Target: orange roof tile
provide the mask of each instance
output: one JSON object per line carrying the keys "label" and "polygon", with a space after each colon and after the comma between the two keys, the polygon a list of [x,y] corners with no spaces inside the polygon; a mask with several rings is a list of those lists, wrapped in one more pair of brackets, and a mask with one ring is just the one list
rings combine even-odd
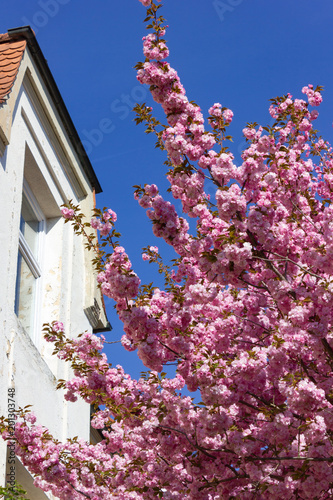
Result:
{"label": "orange roof tile", "polygon": [[0,105],[4,103],[8,95],[11,91],[20,66],[24,51],[26,47],[26,40],[11,40],[7,34],[0,35]]}

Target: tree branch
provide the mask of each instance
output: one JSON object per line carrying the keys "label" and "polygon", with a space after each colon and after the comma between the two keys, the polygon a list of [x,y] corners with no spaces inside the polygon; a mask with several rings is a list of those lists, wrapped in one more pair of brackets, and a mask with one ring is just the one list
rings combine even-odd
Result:
{"label": "tree branch", "polygon": [[245,460],[248,461],[272,461],[279,460],[277,461],[293,460],[302,461],[300,460],[309,461],[333,462],[333,457],[326,457],[328,458],[322,457],[293,457],[285,456],[283,457],[246,457]]}

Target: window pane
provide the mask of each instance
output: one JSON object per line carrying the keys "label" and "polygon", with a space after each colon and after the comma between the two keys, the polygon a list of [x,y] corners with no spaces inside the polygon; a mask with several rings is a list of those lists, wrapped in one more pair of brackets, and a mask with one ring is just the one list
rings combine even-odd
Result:
{"label": "window pane", "polygon": [[15,312],[20,320],[22,325],[29,334],[32,334],[33,316],[34,302],[35,298],[36,280],[20,251],[18,257],[17,282],[16,287],[16,291]]}
{"label": "window pane", "polygon": [[37,253],[38,233],[40,224],[24,192],[23,194],[22,201],[21,222],[20,229],[34,256],[37,257]]}

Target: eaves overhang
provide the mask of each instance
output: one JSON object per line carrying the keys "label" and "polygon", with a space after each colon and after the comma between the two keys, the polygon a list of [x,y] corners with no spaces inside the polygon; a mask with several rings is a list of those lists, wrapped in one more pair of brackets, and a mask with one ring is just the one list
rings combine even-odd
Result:
{"label": "eaves overhang", "polygon": [[[89,181],[97,194],[103,191],[88,156],[80,139],[76,129],[65,104],[46,60],[43,54],[33,31],[29,25],[17,28],[9,29],[6,35],[0,35],[0,43],[16,42],[25,41],[27,45],[45,86],[56,108],[65,130],[76,154]],[[8,93],[11,92],[9,88]]]}

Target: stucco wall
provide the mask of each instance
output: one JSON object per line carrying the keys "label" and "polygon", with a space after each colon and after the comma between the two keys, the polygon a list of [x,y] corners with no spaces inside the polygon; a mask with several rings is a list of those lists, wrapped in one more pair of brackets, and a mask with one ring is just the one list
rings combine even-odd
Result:
{"label": "stucco wall", "polygon": [[[57,378],[68,379],[72,374],[64,362],[51,355],[53,349],[41,336],[42,323],[57,320],[64,322],[66,333],[73,337],[86,330],[93,331],[84,311],[96,298],[101,305],[101,299],[96,290],[95,279],[90,262],[81,237],[74,235],[71,226],[64,223],[60,215],[60,205],[71,199],[89,213],[94,205],[93,191],[73,152],[71,145],[58,119],[55,106],[48,100],[46,91],[27,52],[9,102],[0,109],[0,125],[2,117],[8,121],[8,109],[11,113],[10,142],[0,160],[0,202],[1,214],[0,237],[0,271],[1,275],[0,300],[0,414],[6,415],[8,410],[7,389],[15,388],[16,407],[31,405],[39,423],[46,426],[57,439],[64,440],[69,437],[79,436],[89,441],[90,423],[89,406],[82,401],[67,403],[63,397],[63,391],[56,391]],[[14,311],[22,190],[24,177],[46,218],[40,250],[42,274],[38,280],[38,301],[36,305],[33,331],[28,335]],[[4,483],[6,456],[4,444],[0,442],[0,481]]]}

